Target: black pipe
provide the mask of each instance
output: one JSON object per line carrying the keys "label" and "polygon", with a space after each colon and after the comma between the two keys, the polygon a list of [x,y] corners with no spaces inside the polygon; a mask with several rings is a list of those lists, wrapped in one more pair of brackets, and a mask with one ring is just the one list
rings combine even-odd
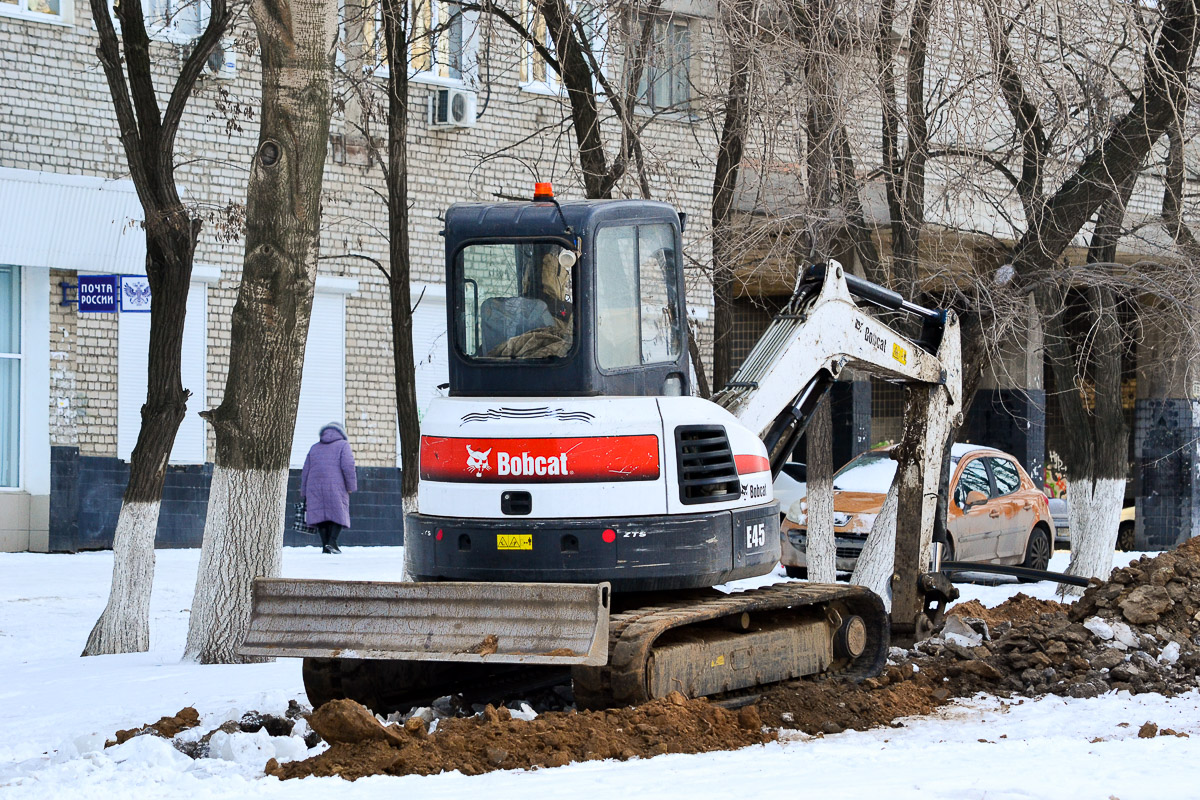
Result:
{"label": "black pipe", "polygon": [[1017,566],[997,565],[970,562],[949,561],[941,563],[941,571],[979,572],[1005,575],[1023,578],[1033,581],[1052,580],[1062,584],[1081,587],[1087,587],[1090,583],[1090,579],[1066,574]]}

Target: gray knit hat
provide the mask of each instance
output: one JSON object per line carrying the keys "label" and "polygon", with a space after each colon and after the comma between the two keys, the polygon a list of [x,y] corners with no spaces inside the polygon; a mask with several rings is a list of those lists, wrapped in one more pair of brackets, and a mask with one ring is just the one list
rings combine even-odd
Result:
{"label": "gray knit hat", "polygon": [[348,436],[344,427],[340,422],[333,421],[324,425],[319,432],[318,439],[324,432],[324,431],[331,428],[337,430],[342,436],[342,437],[348,441]]}

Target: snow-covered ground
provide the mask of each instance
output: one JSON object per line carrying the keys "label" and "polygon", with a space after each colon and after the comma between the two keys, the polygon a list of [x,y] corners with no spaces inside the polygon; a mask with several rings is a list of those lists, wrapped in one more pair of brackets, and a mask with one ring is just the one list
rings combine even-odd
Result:
{"label": "snow-covered ground", "polygon": [[[1200,697],[1195,693],[1169,700],[1156,695],[1111,694],[1086,701],[1055,698],[1006,702],[983,696],[945,708],[933,717],[907,720],[903,728],[844,733],[814,740],[795,733],[774,744],[735,752],[663,756],[635,762],[592,762],[529,772],[496,772],[481,776],[377,777],[350,783],[332,777],[283,782],[261,775],[266,753],[297,742],[262,742],[242,761],[211,758],[192,761],[155,737],[140,737],[110,750],[94,749],[118,729],[140,726],[192,704],[201,712],[205,731],[250,709],[281,714],[290,699],[304,700],[299,661],[241,666],[201,666],[180,662],[199,551],[159,551],[152,605],[152,649],[145,654],[78,658],[87,634],[106,601],[112,564],[110,552],[70,555],[0,554],[0,798],[240,798],[250,796],[289,798],[462,797],[471,794],[495,800],[549,796],[674,797],[949,798],[1121,798],[1200,798]],[[285,550],[283,571],[286,576],[396,580],[400,574],[401,548],[348,548],[341,557],[321,556],[314,548]],[[962,585],[963,595],[993,606],[1018,591],[1052,600],[1054,585],[1005,583],[997,586]],[[1146,720],[1193,736],[1138,739],[1137,730]],[[1050,568],[1065,569],[1067,554],[1058,552]]]}

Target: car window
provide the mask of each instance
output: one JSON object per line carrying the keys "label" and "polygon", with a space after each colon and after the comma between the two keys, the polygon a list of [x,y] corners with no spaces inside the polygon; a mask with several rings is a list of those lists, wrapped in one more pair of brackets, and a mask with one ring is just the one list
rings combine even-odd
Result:
{"label": "car window", "polygon": [[966,464],[959,476],[954,496],[956,504],[960,507],[965,507],[967,493],[973,491],[980,491],[986,496],[990,496],[990,484],[985,464],[983,459],[973,459]]}
{"label": "car window", "polygon": [[990,458],[992,471],[996,486],[996,496],[1002,496],[1010,494],[1018,490],[1021,484],[1019,473],[1015,464],[1006,458]]}
{"label": "car window", "polygon": [[858,492],[866,492],[886,494],[896,473],[897,463],[886,454],[874,453],[866,453],[853,460],[835,474],[833,480],[833,489]]}

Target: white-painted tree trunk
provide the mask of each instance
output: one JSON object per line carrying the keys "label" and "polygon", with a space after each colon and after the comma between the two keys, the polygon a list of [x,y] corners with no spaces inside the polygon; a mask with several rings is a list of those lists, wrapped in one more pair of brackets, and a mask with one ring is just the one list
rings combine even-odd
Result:
{"label": "white-painted tree trunk", "polygon": [[283,532],[285,525],[285,500],[288,470],[237,470],[216,465],[213,472],[202,551],[198,571],[187,645],[184,658],[202,663],[244,663],[271,659],[240,656],[237,652],[249,628],[252,586],[255,577],[279,577],[281,570]]}
{"label": "white-painted tree trunk", "polygon": [[832,453],[832,423],[830,402],[828,398],[822,400],[813,417],[808,430],[807,463],[807,532],[806,559],[808,580],[832,584],[836,579],[836,547],[833,517],[834,513]]}
{"label": "white-painted tree trunk", "polygon": [[148,651],[150,642],[149,605],[154,576],[155,558],[154,543],[160,511],[160,502],[124,502],[121,507],[113,543],[113,575],[108,603],[92,629],[82,655],[88,656]]}
{"label": "white-painted tree trunk", "polygon": [[[1082,577],[1107,579],[1112,570],[1115,546],[1118,535],[1125,484],[1124,480],[1117,478],[1100,478],[1092,480],[1067,480],[1067,496],[1071,537],[1071,561],[1066,573]],[[1059,596],[1082,595],[1085,588],[1060,585]]]}
{"label": "white-painted tree trunk", "polygon": [[407,518],[410,513],[416,513],[418,510],[417,495],[408,495],[401,498],[402,506],[402,528],[404,535],[404,541],[405,547],[401,580],[406,581],[411,580],[412,572],[409,567],[409,561],[407,544],[409,540],[408,537],[410,532],[407,528]]}
{"label": "white-painted tree trunk", "polygon": [[898,500],[898,484],[894,482],[888,492],[880,512],[875,520],[850,580],[852,584],[864,586],[879,595],[889,613],[891,608],[892,590],[891,581],[894,569]]}

